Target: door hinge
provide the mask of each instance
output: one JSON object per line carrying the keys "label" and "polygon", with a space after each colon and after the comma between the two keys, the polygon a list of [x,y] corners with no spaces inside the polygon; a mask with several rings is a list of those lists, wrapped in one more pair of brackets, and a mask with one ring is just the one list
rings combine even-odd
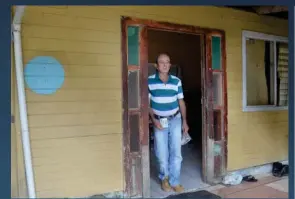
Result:
{"label": "door hinge", "polygon": [[14,36],[13,32],[14,30],[14,26],[12,24],[11,29],[11,39],[12,43],[14,40]]}
{"label": "door hinge", "polygon": [[11,40],[13,43],[14,39],[13,30],[12,32],[11,30]]}
{"label": "door hinge", "polygon": [[15,116],[13,115],[11,115],[11,123],[15,123]]}

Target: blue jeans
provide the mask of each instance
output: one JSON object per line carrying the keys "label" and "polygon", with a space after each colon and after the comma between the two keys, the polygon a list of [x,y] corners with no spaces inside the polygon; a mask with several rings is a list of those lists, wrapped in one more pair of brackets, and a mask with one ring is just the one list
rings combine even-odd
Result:
{"label": "blue jeans", "polygon": [[154,127],[154,144],[155,154],[158,160],[159,168],[159,175],[160,181],[168,177],[169,179],[169,185],[174,186],[181,184],[179,182],[181,167],[182,158],[181,149],[182,127],[182,122],[181,115],[180,113],[177,115],[168,122],[168,127],[161,130]]}

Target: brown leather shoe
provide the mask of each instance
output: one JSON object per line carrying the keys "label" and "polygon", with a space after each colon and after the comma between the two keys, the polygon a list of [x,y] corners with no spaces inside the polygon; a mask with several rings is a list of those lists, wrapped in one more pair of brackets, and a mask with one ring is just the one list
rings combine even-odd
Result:
{"label": "brown leather shoe", "polygon": [[178,185],[170,188],[174,189],[172,190],[178,193],[183,192],[184,191],[184,187],[182,185]]}
{"label": "brown leather shoe", "polygon": [[166,191],[167,192],[171,191],[171,186],[169,184],[168,178],[164,178],[166,179],[162,180],[161,184],[162,190]]}

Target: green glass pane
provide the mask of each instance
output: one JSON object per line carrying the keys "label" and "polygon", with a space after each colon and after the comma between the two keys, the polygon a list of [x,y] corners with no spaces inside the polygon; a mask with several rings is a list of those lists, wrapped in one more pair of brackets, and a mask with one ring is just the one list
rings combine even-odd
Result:
{"label": "green glass pane", "polygon": [[213,90],[213,104],[219,106],[223,105],[222,104],[222,98],[223,90],[222,77],[221,72],[213,72],[212,84]]}
{"label": "green glass pane", "polygon": [[128,65],[139,65],[139,27],[133,26],[129,26],[128,29],[128,40],[127,38],[128,44]]}
{"label": "green glass pane", "polygon": [[215,70],[219,70],[223,69],[221,67],[221,57],[222,59],[221,50],[221,38],[219,37],[213,36],[212,39],[212,69]]}

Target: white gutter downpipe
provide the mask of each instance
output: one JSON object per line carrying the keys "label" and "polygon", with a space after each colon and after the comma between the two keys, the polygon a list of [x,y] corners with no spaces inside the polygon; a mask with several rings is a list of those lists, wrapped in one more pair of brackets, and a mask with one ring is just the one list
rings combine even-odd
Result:
{"label": "white gutter downpipe", "polygon": [[29,198],[36,198],[35,188],[34,177],[31,152],[30,137],[28,125],[27,111],[25,91],[23,68],[22,46],[21,41],[21,22],[23,14],[24,14],[25,6],[16,6],[16,9],[13,21],[13,26],[12,24],[13,32],[14,51],[15,65],[16,73],[17,87],[18,95],[19,109],[21,128],[22,143],[23,147],[26,178],[27,183],[28,195]]}

